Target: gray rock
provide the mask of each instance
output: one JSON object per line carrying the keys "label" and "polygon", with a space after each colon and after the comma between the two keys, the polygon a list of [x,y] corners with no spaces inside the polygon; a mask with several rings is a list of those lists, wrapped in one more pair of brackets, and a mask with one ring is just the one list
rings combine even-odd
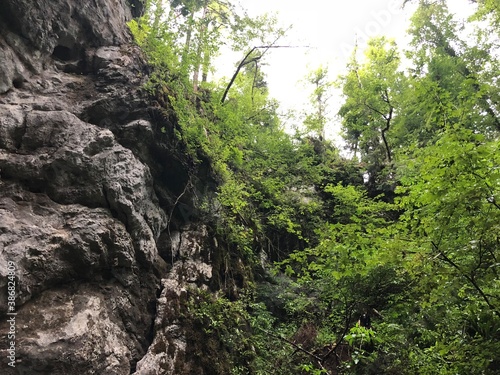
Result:
{"label": "gray rock", "polygon": [[[173,126],[160,110],[151,106],[148,95],[140,88],[147,78],[148,69],[138,48],[132,44],[125,22],[142,10],[141,0],[101,0],[79,2],[71,0],[5,0],[0,16],[0,188],[0,337],[9,332],[7,302],[8,264],[15,264],[16,300],[16,368],[10,368],[5,360],[0,361],[0,373],[5,374],[146,374],[202,373],[186,357],[186,330],[179,318],[186,296],[186,288],[206,288],[213,278],[212,255],[207,230],[203,225],[183,226],[186,220],[196,220],[196,209],[179,212],[179,206],[190,208],[195,205],[194,196],[184,189],[196,173],[181,150],[176,150],[163,128],[172,133]],[[6,346],[0,346],[0,357],[7,358]]]}
{"label": "gray rock", "polygon": [[[86,49],[104,46],[117,46],[130,43],[131,37],[126,25],[127,21],[131,19],[132,14],[126,0],[97,0],[91,3],[85,2],[43,0],[35,2],[24,0],[5,0],[2,5],[2,11],[0,15],[0,63],[2,67],[0,71],[0,93],[4,93],[28,79],[28,72],[39,74],[50,64],[59,63],[59,67],[75,72],[80,69],[78,62],[84,59]],[[141,2],[136,0],[129,4],[134,4],[133,12],[137,14],[138,10],[142,9]]]}
{"label": "gray rock", "polygon": [[98,287],[80,286],[65,288],[55,288],[44,292],[38,297],[25,304],[23,308],[16,317],[19,332],[23,340],[19,342],[18,351],[19,360],[15,368],[19,373],[34,374],[126,374],[130,372],[130,364],[132,353],[136,351],[134,338],[129,335],[125,326],[118,313],[120,309],[130,308],[126,295],[120,295],[119,290],[115,289],[112,294],[108,291],[103,291]]}
{"label": "gray rock", "polygon": [[154,325],[155,336],[146,354],[137,364],[137,370],[134,375],[188,374],[203,373],[202,369],[196,369],[186,356],[187,344],[187,331],[179,318],[182,314],[186,314],[186,308],[185,303],[187,299],[188,288],[200,287],[206,289],[212,275],[212,267],[209,263],[211,255],[208,246],[208,233],[206,227],[200,225],[199,229],[185,228],[181,231],[172,234],[171,243],[173,266],[166,278],[162,280],[162,291],[158,301],[158,311]]}
{"label": "gray rock", "polygon": [[24,66],[16,55],[7,43],[6,40],[0,37],[0,65],[2,68],[0,71],[0,93],[4,93],[11,89],[12,87],[16,86],[20,86],[24,80],[25,70]]}

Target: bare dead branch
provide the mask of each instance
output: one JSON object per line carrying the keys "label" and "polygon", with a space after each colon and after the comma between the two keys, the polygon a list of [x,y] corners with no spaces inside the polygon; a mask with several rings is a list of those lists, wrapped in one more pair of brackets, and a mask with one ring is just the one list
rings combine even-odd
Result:
{"label": "bare dead branch", "polygon": [[[253,47],[245,56],[238,65],[236,70],[226,88],[221,99],[221,105],[225,102],[227,95],[241,69],[245,66],[253,62],[256,62],[262,58],[269,49],[274,48],[303,48],[307,46],[301,46],[279,45],[274,45],[274,43],[270,45],[257,46]],[[255,51],[261,49],[265,50],[258,56],[249,59],[250,55]]]}

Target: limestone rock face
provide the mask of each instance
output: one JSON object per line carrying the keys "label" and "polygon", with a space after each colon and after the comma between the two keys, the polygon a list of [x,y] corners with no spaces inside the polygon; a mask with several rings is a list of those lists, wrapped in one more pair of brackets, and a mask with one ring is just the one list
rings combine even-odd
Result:
{"label": "limestone rock face", "polygon": [[[131,17],[131,12],[125,0],[97,0],[92,2],[62,1],[41,0],[36,2],[24,0],[5,0],[2,5],[2,18],[6,24],[2,28],[0,43],[5,56],[2,61],[4,69],[0,73],[0,92],[5,92],[13,86],[19,85],[24,79],[27,73],[40,73],[51,61],[46,57],[51,56],[63,61],[78,61],[89,46],[120,45],[127,43],[130,39],[124,23]],[[13,58],[12,51],[17,55],[19,59]]]}
{"label": "limestone rock face", "polygon": [[[0,344],[0,374],[176,374],[179,368],[189,369],[188,358],[184,357],[185,346],[184,331],[176,319],[187,286],[204,287],[212,277],[211,255],[207,229],[201,225],[182,227],[192,219],[180,214],[176,207],[194,205],[188,194],[182,194],[189,177],[198,172],[185,170],[189,162],[161,129],[176,126],[152,105],[141,87],[147,78],[148,69],[139,50],[131,42],[125,22],[142,11],[141,0],[101,0],[89,1],[59,0],[5,0],[0,11],[0,334],[3,338],[15,328],[15,368],[8,365],[9,346]],[[15,281],[15,306],[8,304],[9,281]],[[7,321],[15,314],[15,327]]]}
{"label": "limestone rock face", "polygon": [[191,374],[204,374],[203,369],[190,362],[189,358],[186,358],[187,337],[188,333],[179,318],[182,313],[182,307],[187,297],[187,288],[207,285],[212,276],[211,256],[207,242],[208,234],[206,228],[202,227],[194,229],[188,227],[179,232],[171,233],[171,243],[173,267],[168,274],[162,281],[162,291],[158,301],[158,311],[154,324],[155,336],[146,354],[137,365],[137,370],[133,375]]}

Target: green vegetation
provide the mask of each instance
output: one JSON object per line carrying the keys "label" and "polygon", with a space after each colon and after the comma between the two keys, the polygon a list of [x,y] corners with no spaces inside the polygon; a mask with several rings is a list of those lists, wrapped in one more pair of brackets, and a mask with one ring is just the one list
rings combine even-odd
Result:
{"label": "green vegetation", "polygon": [[[269,16],[251,20],[223,0],[159,1],[150,1],[145,16],[129,24],[138,44],[145,50],[153,71],[147,88],[167,116],[175,116],[175,128],[171,134],[191,157],[195,166],[208,163],[217,186],[213,201],[199,203],[224,252],[215,294],[191,290],[185,317],[206,337],[212,362],[203,365],[213,373],[259,374],[500,374],[500,126],[499,55],[500,9],[495,1],[477,1],[477,12],[470,20],[478,25],[466,39],[460,39],[458,27],[443,1],[420,1],[409,32],[413,38],[409,51],[400,51],[394,42],[383,37],[371,39],[362,58],[355,51],[345,73],[335,83],[344,93],[339,115],[351,157],[344,157],[324,136],[330,87],[324,67],[309,73],[312,111],[292,135],[284,131],[277,113],[278,104],[268,96],[267,85],[258,65],[283,32]],[[208,82],[208,73],[222,39],[230,42],[243,59],[233,81]],[[401,66],[404,55],[411,62]],[[261,265],[264,254],[268,265]]]}

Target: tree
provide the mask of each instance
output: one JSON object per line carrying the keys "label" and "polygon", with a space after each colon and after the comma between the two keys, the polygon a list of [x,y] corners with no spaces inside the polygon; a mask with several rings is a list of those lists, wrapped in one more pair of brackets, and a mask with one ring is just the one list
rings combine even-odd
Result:
{"label": "tree", "polygon": [[325,129],[328,119],[328,101],[331,96],[331,91],[332,83],[328,81],[328,68],[324,67],[320,67],[309,73],[306,78],[307,83],[313,85],[314,89],[310,97],[314,112],[306,116],[304,123],[307,131],[313,132],[319,139],[321,141],[326,140]]}
{"label": "tree", "polygon": [[470,0],[478,5],[478,9],[476,13],[472,19],[481,19],[490,18],[492,25],[496,28],[500,27],[500,6],[496,0]]}
{"label": "tree", "polygon": [[[491,53],[494,49],[490,43],[481,42],[481,34],[472,37],[477,40],[477,47],[469,47],[459,36],[459,26],[447,9],[446,3],[442,1],[432,2],[421,1],[420,5],[413,17],[410,33],[413,37],[412,44],[414,49],[411,53],[415,67],[413,71],[416,96],[415,104],[421,102],[419,113],[428,116],[420,119],[420,123],[426,123],[428,129],[419,129],[420,133],[435,133],[437,129],[444,127],[448,124],[459,121],[474,127],[479,131],[500,130],[500,124],[494,102],[491,96],[488,81],[478,79],[484,69],[488,69]],[[429,128],[430,123],[437,127]]]}
{"label": "tree", "polygon": [[133,20],[129,24],[137,43],[148,52],[150,62],[158,68],[154,74],[166,75],[164,74],[176,75],[186,83],[191,79],[191,92],[197,93],[201,82],[206,84],[213,59],[219,52],[220,46],[227,43],[224,39],[230,41],[234,50],[248,49],[254,43],[276,39],[284,33],[276,24],[276,19],[266,15],[254,18],[238,14],[237,9],[231,2],[223,0],[170,0],[166,2],[162,0],[150,0],[147,4],[144,16],[137,20]]}
{"label": "tree", "polygon": [[383,37],[369,40],[364,63],[359,63],[355,51],[349,64],[347,75],[340,77],[339,81],[345,100],[339,111],[341,117],[344,134],[349,147],[354,154],[360,153],[361,161],[367,165],[368,183],[375,195],[382,191],[391,191],[391,168],[393,160],[393,154],[390,135],[392,131],[396,116],[398,101],[397,97],[403,80],[402,75],[398,70],[400,60],[395,43]]}

